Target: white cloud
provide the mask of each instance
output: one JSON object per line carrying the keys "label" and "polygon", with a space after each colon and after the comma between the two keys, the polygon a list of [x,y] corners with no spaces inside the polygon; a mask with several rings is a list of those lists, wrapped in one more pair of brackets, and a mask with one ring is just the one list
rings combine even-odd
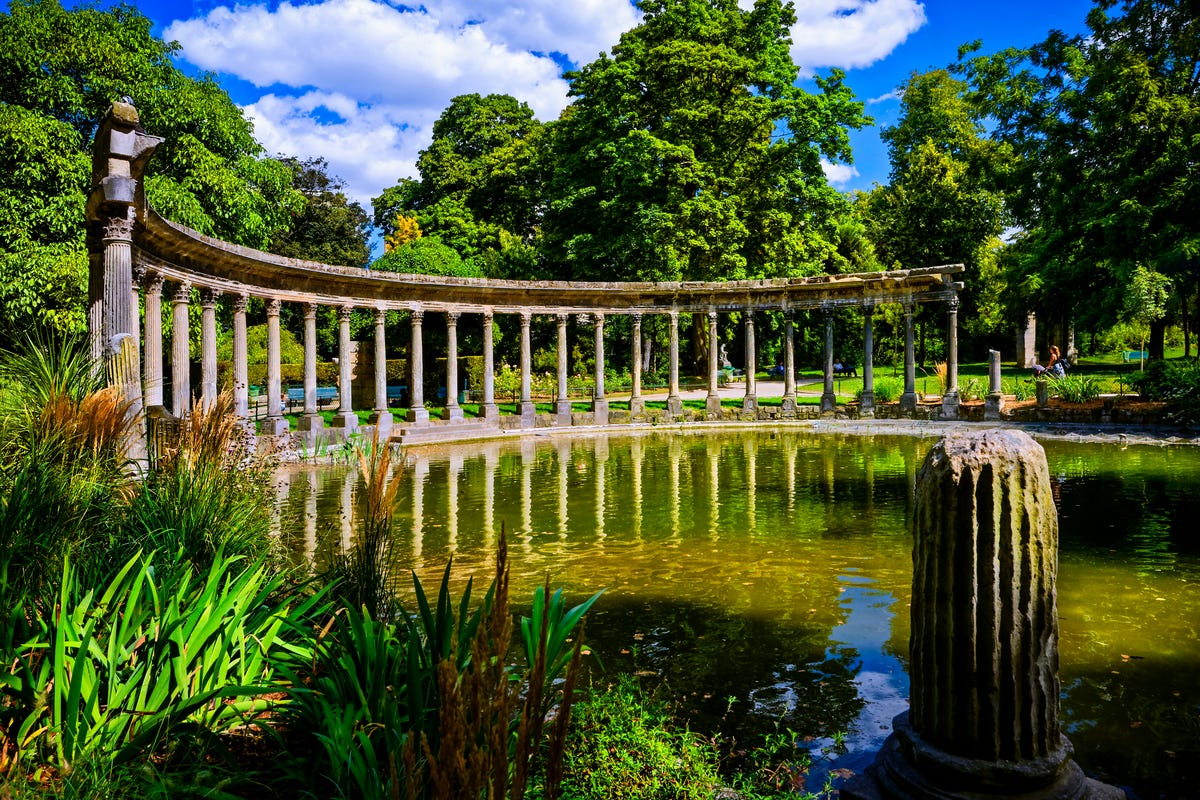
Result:
{"label": "white cloud", "polygon": [[826,67],[856,68],[869,66],[887,56],[926,22],[924,5],[916,0],[806,0],[796,4],[797,23],[792,29],[792,58],[805,70]]}
{"label": "white cloud", "polygon": [[431,126],[452,97],[466,93],[508,93],[527,103],[541,120],[555,119],[567,102],[567,86],[551,53],[559,52],[583,64],[615,44],[621,32],[636,24],[636,11],[628,0],[526,0],[518,6],[502,0],[431,0],[415,10],[372,0],[324,0],[316,3],[218,7],[201,16],[172,23],[163,32],[164,39],[180,41],[185,59],[201,68],[232,75],[269,92],[245,108],[255,123],[255,134],[269,151],[302,157],[323,156],[347,183],[353,197],[363,202],[405,175],[413,175],[417,152],[428,144]]}
{"label": "white cloud", "polygon": [[858,170],[851,165],[833,163],[822,159],[821,164],[828,182],[835,187],[840,187],[845,185],[855,178],[859,176]]}
{"label": "white cloud", "polygon": [[900,100],[902,95],[899,89],[893,89],[893,90],[882,95],[866,100],[866,105],[873,105]]}

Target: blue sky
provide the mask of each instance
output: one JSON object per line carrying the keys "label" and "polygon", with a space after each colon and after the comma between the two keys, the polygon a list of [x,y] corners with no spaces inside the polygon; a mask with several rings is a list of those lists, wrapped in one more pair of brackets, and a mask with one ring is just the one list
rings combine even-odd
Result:
{"label": "blue sky", "polygon": [[[285,2],[252,0],[143,0],[134,4],[153,21],[155,34],[180,43],[180,66],[190,71],[211,71],[254,121],[256,135],[271,153],[327,159],[334,173],[346,180],[349,195],[363,204],[402,177],[414,175],[416,155],[428,144],[431,126],[453,95],[504,91],[528,102],[540,119],[554,119],[566,103],[562,65],[587,63],[616,43],[621,32],[637,24],[638,13],[628,0],[431,0],[406,6],[401,0],[318,0]],[[806,73],[846,69],[846,82],[866,104],[877,126],[852,134],[855,164],[828,166],[830,181],[841,190],[864,189],[886,181],[889,167],[878,128],[895,123],[900,109],[895,90],[911,73],[949,65],[962,43],[981,38],[986,52],[1039,42],[1051,28],[1082,33],[1090,0],[1010,0],[1006,4],[945,0],[796,0],[797,24],[793,29],[793,57]]]}

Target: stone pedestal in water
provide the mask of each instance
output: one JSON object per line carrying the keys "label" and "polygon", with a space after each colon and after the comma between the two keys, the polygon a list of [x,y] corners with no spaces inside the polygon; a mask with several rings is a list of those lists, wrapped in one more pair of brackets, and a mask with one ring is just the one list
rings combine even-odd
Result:
{"label": "stone pedestal in water", "polygon": [[930,450],[918,477],[914,521],[910,710],[894,719],[894,730],[866,774],[853,779],[841,792],[842,798],[1018,798],[1026,799],[1125,798],[1122,791],[1086,778],[1072,759],[1073,748],[1060,729],[1056,594],[1058,524],[1044,452],[1026,433],[995,430],[949,434]]}

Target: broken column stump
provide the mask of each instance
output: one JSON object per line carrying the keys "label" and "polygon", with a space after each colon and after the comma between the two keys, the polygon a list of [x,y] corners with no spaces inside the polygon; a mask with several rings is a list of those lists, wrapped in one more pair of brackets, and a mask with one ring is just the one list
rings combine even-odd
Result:
{"label": "broken column stump", "polygon": [[841,790],[842,798],[984,798],[1017,797],[1028,799],[1125,798],[1124,792],[1087,778],[1072,758],[1073,747],[1060,730],[1056,593],[1058,523],[1044,450],[1024,432],[992,430],[949,434],[931,449],[918,476],[914,520],[910,711],[895,717],[893,730],[871,767]]}

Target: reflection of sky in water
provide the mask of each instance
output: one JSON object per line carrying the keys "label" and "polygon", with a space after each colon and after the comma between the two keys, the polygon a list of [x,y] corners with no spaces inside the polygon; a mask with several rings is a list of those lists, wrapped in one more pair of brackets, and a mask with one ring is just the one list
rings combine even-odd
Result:
{"label": "reflection of sky in water", "polygon": [[857,718],[843,740],[844,752],[840,755],[831,754],[829,762],[820,758],[822,749],[831,748],[834,742],[827,738],[816,740],[812,750],[814,765],[809,777],[809,786],[815,788],[823,785],[827,772],[834,769],[849,769],[858,774],[873,762],[876,753],[892,730],[892,718],[908,709],[909,678],[901,662],[884,648],[891,634],[895,597],[875,587],[876,580],[860,574],[843,574],[838,579],[843,585],[839,604],[849,612],[844,622],[832,629],[828,657],[833,658],[850,653],[855,656],[853,663],[858,669],[853,681],[864,704]]}

